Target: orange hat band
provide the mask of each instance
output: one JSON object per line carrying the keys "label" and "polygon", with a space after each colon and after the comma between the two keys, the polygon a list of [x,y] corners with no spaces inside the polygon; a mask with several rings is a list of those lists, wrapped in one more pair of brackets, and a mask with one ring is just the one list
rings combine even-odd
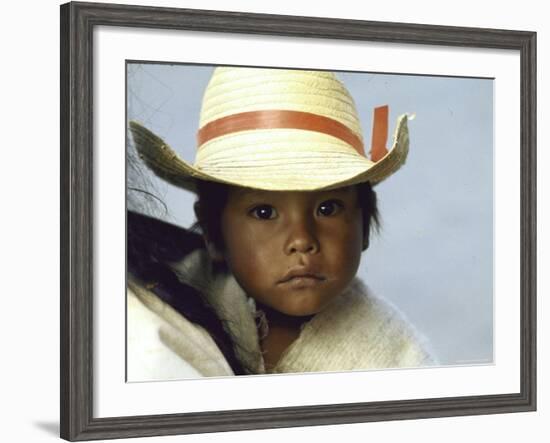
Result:
{"label": "orange hat band", "polygon": [[198,131],[197,138],[199,148],[208,141],[220,136],[240,131],[260,129],[299,129],[313,131],[333,136],[345,142],[354,148],[361,155],[365,156],[363,143],[360,137],[340,122],[324,116],[306,112],[283,110],[263,110],[239,113],[217,119],[207,124]]}

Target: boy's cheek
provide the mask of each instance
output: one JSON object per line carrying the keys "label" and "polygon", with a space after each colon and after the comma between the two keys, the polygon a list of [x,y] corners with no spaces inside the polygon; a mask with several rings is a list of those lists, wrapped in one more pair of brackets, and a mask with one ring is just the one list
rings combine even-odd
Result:
{"label": "boy's cheek", "polygon": [[226,245],[225,258],[228,266],[233,273],[242,280],[254,282],[258,279],[267,277],[270,272],[273,268],[274,253],[267,248],[257,238],[240,234],[241,238],[230,240]]}

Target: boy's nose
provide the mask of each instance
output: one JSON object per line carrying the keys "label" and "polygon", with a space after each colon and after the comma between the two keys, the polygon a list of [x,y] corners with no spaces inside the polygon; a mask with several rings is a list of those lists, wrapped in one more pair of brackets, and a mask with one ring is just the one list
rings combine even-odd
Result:
{"label": "boy's nose", "polygon": [[319,243],[317,238],[313,231],[312,227],[304,220],[292,224],[289,228],[289,233],[285,247],[285,253],[289,255],[297,253],[302,253],[313,254],[319,252]]}

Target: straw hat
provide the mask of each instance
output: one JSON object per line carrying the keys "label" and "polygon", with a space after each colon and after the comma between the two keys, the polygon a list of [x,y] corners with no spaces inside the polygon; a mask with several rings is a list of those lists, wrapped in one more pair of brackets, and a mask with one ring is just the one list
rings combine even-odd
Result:
{"label": "straw hat", "polygon": [[386,150],[388,107],[375,108],[370,158],[366,157],[362,132],[353,99],[342,83],[330,72],[274,69],[224,67],[215,70],[204,94],[197,137],[198,144],[195,163],[191,164],[182,159],[160,138],[137,122],[130,122],[130,127],[138,154],[156,175],[177,186],[194,191],[196,180],[213,181],[251,188],[282,191],[330,189],[368,181],[375,184],[390,176],[406,161],[409,140],[406,114],[398,118],[392,148]]}

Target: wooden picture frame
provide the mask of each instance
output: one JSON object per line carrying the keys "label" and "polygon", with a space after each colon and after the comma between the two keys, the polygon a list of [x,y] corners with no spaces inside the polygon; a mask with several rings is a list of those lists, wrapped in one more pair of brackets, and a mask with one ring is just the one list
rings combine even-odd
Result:
{"label": "wooden picture frame", "polygon": [[[70,441],[303,426],[435,417],[532,411],[536,409],[536,34],[532,32],[304,17],[88,3],[69,3],[61,6],[61,378],[61,437]],[[94,180],[93,167],[93,32],[97,26],[182,30],[312,38],[446,46],[450,47],[506,49],[519,52],[521,69],[520,138],[519,154],[521,161],[521,226],[520,230],[521,256],[521,289],[519,295],[521,331],[520,368],[520,392],[485,395],[276,408],[97,418],[93,414],[94,373],[93,356],[93,239],[94,213],[93,198]]]}

